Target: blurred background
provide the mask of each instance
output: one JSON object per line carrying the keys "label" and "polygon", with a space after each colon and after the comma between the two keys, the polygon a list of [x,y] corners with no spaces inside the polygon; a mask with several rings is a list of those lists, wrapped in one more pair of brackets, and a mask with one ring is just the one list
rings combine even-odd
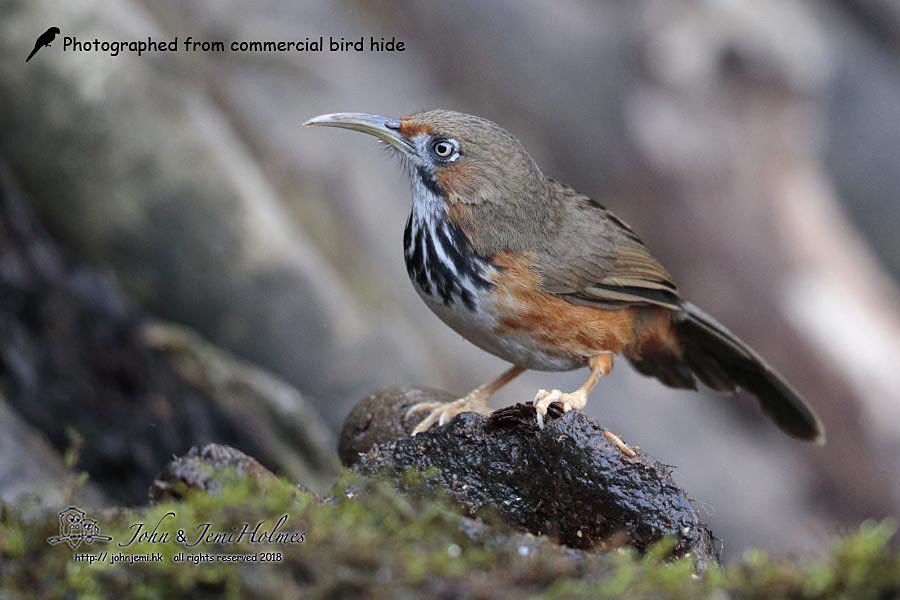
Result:
{"label": "blurred background", "polygon": [[[815,550],[827,536],[871,518],[900,514],[900,201],[900,5],[892,0],[793,1],[479,1],[114,0],[0,0],[0,499],[36,495],[55,510],[68,492],[67,466],[91,475],[79,493],[98,503],[144,503],[148,481],[170,456],[209,441],[231,443],[282,474],[325,487],[335,472],[334,435],[358,398],[388,384],[418,384],[464,393],[506,368],[441,324],[418,299],[405,274],[400,243],[411,196],[399,168],[364,135],[301,128],[303,120],[324,112],[357,111],[399,116],[438,106],[495,120],[520,138],[546,172],[604,203],[635,228],[678,280],[682,293],[750,342],[806,396],[827,425],[828,444],[820,449],[789,440],[763,418],[750,398],[676,392],[638,375],[622,360],[594,394],[586,411],[625,439],[677,468],[674,479],[694,497],[731,558],[751,545],[792,554]],[[407,44],[403,53],[122,54],[62,52],[62,37],[24,65],[35,38],[50,25],[83,39],[301,40],[308,36],[396,36]],[[537,388],[575,388],[585,373],[528,373],[498,395],[495,406],[530,400]]]}

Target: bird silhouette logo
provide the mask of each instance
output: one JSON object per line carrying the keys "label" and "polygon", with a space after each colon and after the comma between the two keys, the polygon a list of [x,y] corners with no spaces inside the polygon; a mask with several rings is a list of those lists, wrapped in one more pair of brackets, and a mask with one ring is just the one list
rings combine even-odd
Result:
{"label": "bird silhouette logo", "polygon": [[27,63],[43,46],[49,47],[57,35],[61,33],[59,27],[51,27],[39,36],[36,41],[33,49],[26,59]]}

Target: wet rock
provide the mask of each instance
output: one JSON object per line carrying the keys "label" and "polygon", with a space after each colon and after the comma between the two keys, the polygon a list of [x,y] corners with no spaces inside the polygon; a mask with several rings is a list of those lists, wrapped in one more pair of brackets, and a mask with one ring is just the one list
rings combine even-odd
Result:
{"label": "wet rock", "polygon": [[537,534],[545,534],[570,547],[585,549],[629,544],[643,551],[667,535],[676,539],[673,555],[695,554],[700,565],[718,561],[713,535],[697,515],[686,494],[673,483],[670,468],[641,453],[629,459],[604,436],[605,430],[582,413],[551,411],[544,428],[537,428],[533,406],[522,404],[496,411],[489,417],[466,412],[447,424],[411,438],[408,434],[414,423],[403,422],[406,409],[416,401],[453,399],[448,393],[412,388],[392,388],[364,398],[346,419],[339,450],[342,461],[365,474],[387,473],[398,477],[410,469],[429,472],[429,482],[442,486],[472,514],[490,508],[515,527]]}
{"label": "wet rock", "polygon": [[449,402],[457,398],[448,392],[429,388],[403,387],[392,387],[368,395],[359,402],[346,418],[339,438],[338,453],[341,461],[346,467],[358,463],[362,455],[369,451],[373,446],[399,438],[407,437],[421,415],[406,420],[405,415],[409,408],[418,403],[432,401]]}
{"label": "wet rock", "polygon": [[266,482],[275,480],[275,475],[255,459],[232,447],[219,444],[208,444],[201,448],[193,447],[186,455],[176,458],[167,464],[153,482],[149,491],[151,502],[166,499],[182,500],[186,493],[191,490],[213,493],[219,491],[228,480],[248,478],[257,481],[264,486]]}

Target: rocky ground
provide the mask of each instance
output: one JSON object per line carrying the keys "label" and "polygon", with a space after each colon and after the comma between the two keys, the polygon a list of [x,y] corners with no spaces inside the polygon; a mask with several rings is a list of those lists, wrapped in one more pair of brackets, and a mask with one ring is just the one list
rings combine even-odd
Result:
{"label": "rocky ground", "polygon": [[[71,549],[46,543],[61,531],[56,514],[29,514],[21,507],[5,507],[0,516],[0,598],[134,597],[335,598],[577,598],[622,597],[638,599],[722,598],[892,598],[900,594],[900,555],[892,548],[893,524],[865,525],[859,533],[823,547],[815,559],[800,561],[768,558],[763,552],[749,552],[743,561],[722,569],[710,549],[710,536],[664,470],[647,457],[627,458],[605,443],[583,454],[578,463],[593,457],[600,472],[576,482],[586,464],[560,463],[556,474],[571,490],[606,477],[622,476],[623,489],[611,485],[595,499],[549,492],[561,527],[542,536],[528,531],[546,527],[547,519],[527,522],[495,495],[499,483],[483,476],[505,476],[505,482],[529,472],[528,462],[514,468],[496,453],[509,445],[565,455],[567,447],[597,429],[584,416],[557,418],[541,433],[508,415],[498,422],[475,415],[455,420],[446,428],[371,446],[365,454],[353,454],[355,469],[343,473],[326,497],[320,497],[300,485],[276,477],[256,460],[228,446],[208,445],[170,462],[151,483],[150,506],[92,511],[108,541],[81,545],[75,554],[99,556],[98,562],[75,561]],[[268,530],[282,517],[282,541],[232,543],[226,535],[260,523]],[[645,510],[624,515],[615,502],[634,502],[616,493],[633,494],[628,481],[649,492],[662,483],[671,489],[657,496],[641,496]],[[654,524],[659,516],[682,519],[686,510],[698,535]],[[157,557],[157,562],[109,565],[108,561],[118,554]],[[532,502],[536,481],[506,491],[525,495],[512,505]],[[444,461],[447,469],[422,472],[406,467]],[[585,537],[565,535],[567,522],[581,522]],[[254,557],[250,563],[220,562],[235,555]],[[593,537],[594,525],[607,522],[602,538]],[[369,419],[368,426],[394,425]],[[346,428],[358,430],[359,422],[349,421]],[[477,455],[484,457],[484,465],[472,464]],[[134,529],[142,523],[143,538]],[[375,470],[380,476],[361,476]]]}

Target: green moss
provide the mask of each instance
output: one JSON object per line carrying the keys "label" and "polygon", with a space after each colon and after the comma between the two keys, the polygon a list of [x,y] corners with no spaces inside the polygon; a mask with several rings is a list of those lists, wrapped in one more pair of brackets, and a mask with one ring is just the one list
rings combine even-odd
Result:
{"label": "green moss", "polygon": [[[596,556],[574,554],[536,537],[514,533],[490,519],[489,529],[462,518],[457,508],[442,494],[425,488],[420,477],[408,476],[401,494],[385,482],[364,480],[345,473],[335,487],[335,500],[323,502],[285,482],[264,485],[232,477],[217,495],[191,493],[184,502],[166,502],[140,510],[93,511],[104,534],[113,535],[114,542],[79,547],[78,551],[138,554],[162,553],[162,563],[116,564],[75,562],[67,545],[50,546],[45,540],[59,532],[56,514],[26,518],[34,511],[4,506],[0,512],[0,577],[3,589],[16,597],[52,599],[76,595],[80,598],[126,597],[152,599],[187,597],[263,598],[301,596],[310,598],[424,596],[583,598],[685,599],[692,598],[889,598],[900,595],[900,555],[890,547],[896,528],[892,522],[864,524],[856,534],[836,541],[822,558],[804,562],[777,559],[757,551],[748,553],[742,561],[725,569],[713,569],[698,577],[690,560],[665,561],[672,544],[666,541],[643,556],[627,548]],[[160,532],[183,530],[191,542],[197,537],[197,525],[208,522],[217,531],[227,531],[262,520],[269,524],[283,514],[290,515],[285,528],[305,531],[304,542],[284,545],[209,543],[190,548],[171,542],[136,541],[125,549],[116,547],[132,538],[136,522],[149,529],[161,521]],[[282,552],[281,562],[238,565],[175,562],[180,553],[205,552],[212,556],[265,551]]]}

